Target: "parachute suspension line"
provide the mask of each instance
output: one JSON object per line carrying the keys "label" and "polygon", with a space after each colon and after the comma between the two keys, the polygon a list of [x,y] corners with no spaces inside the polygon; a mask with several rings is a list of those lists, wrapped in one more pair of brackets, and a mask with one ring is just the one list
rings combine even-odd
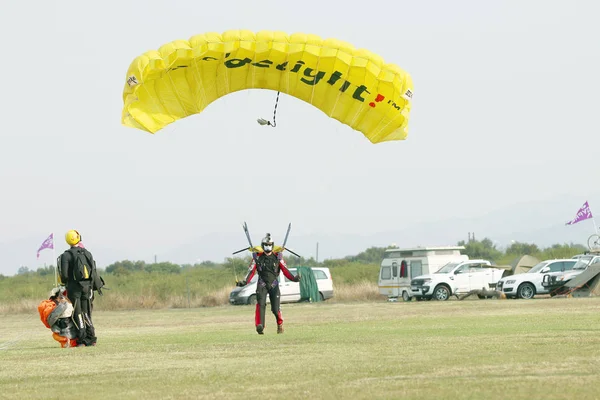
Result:
{"label": "parachute suspension line", "polygon": [[22,338],[28,332],[22,332],[15,338],[0,345],[0,350],[6,350],[16,345]]}
{"label": "parachute suspension line", "polygon": [[276,115],[279,98],[280,93],[278,90],[276,100],[274,107],[273,122],[272,126],[275,127],[276,125]]}
{"label": "parachute suspension line", "polygon": [[280,93],[278,90],[276,100],[274,107],[273,122],[273,123],[262,118],[260,118],[256,121],[261,125],[268,125],[274,127],[276,127],[276,115],[279,98]]}

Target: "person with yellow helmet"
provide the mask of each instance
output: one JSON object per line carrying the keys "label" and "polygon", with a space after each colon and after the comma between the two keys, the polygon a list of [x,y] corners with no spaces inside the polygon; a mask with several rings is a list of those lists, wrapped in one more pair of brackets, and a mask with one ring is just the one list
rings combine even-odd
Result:
{"label": "person with yellow helmet", "polygon": [[65,285],[67,290],[67,295],[74,307],[73,318],[78,330],[78,335],[77,342],[78,346],[86,346],[95,345],[97,340],[94,326],[92,322],[92,309],[93,291],[96,290],[102,295],[101,289],[103,285],[101,278],[97,274],[95,262],[90,251],[85,248],[81,240],[81,236],[77,230],[70,230],[65,234],[65,239],[70,248],[63,253],[59,259],[59,271],[61,283]]}

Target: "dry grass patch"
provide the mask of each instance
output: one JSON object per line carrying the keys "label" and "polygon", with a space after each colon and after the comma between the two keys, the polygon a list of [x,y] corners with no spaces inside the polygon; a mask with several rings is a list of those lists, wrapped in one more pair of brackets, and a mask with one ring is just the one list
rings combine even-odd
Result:
{"label": "dry grass patch", "polygon": [[380,294],[377,284],[367,281],[363,281],[351,284],[343,283],[334,283],[334,297],[331,302],[358,302],[385,301],[385,297]]}

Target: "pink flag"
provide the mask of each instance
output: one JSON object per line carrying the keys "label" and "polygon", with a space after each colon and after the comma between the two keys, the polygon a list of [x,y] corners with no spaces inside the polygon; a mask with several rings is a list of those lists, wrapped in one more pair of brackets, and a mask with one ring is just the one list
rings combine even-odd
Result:
{"label": "pink flag", "polygon": [[54,249],[53,242],[53,232],[48,238],[44,240],[44,241],[39,248],[37,252],[37,257],[39,260],[40,252],[44,249]]}
{"label": "pink flag", "polygon": [[578,210],[576,217],[572,220],[566,223],[565,225],[571,225],[587,219],[589,219],[593,217],[587,201],[586,201],[582,207]]}

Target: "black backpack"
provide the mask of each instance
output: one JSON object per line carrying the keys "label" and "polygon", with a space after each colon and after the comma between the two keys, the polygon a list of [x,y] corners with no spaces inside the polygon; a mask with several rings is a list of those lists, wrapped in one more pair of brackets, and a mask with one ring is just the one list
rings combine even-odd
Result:
{"label": "black backpack", "polygon": [[69,266],[73,269],[69,271],[70,277],[75,281],[91,281],[93,277],[95,266],[91,261],[91,257],[87,257],[87,250],[79,247],[72,247],[69,251],[72,255],[74,260],[72,266]]}

